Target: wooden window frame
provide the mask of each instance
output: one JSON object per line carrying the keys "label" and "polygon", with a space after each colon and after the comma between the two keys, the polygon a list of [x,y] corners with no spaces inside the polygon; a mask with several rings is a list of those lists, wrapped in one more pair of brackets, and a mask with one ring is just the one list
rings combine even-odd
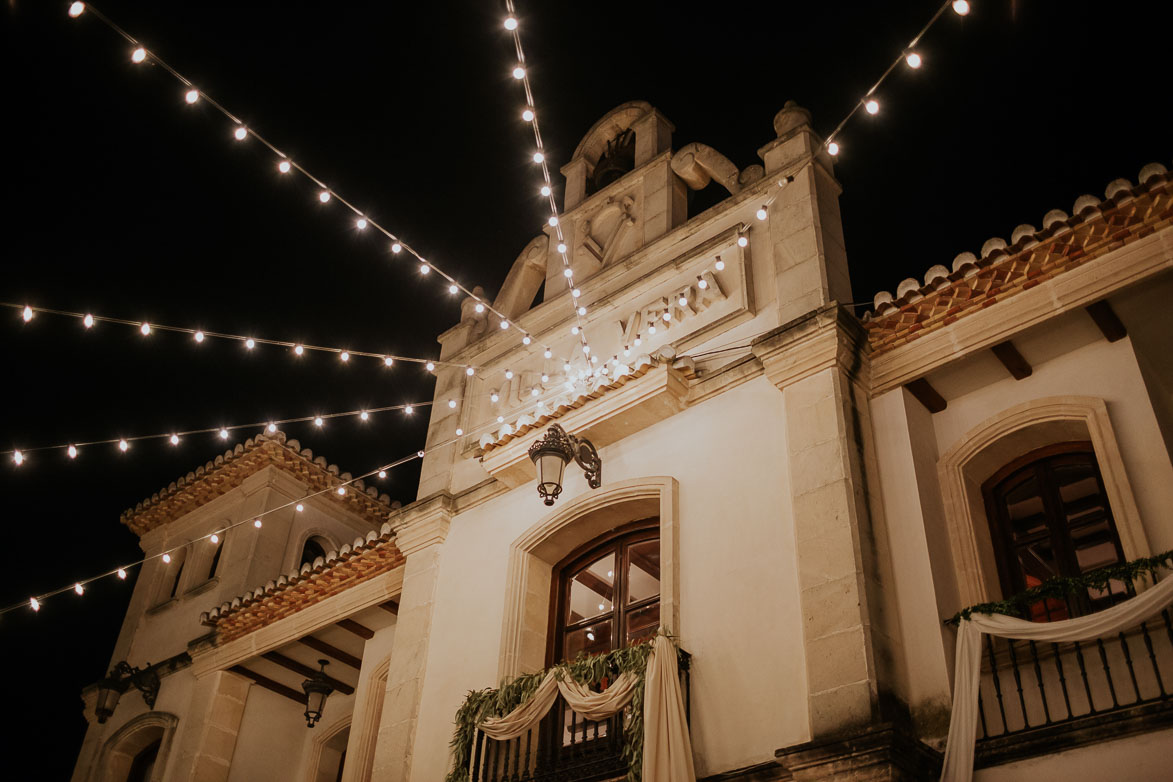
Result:
{"label": "wooden window frame", "polygon": [[660,521],[657,516],[625,524],[578,547],[556,564],[552,570],[549,628],[547,634],[546,665],[550,666],[560,662],[562,644],[567,631],[599,621],[608,614],[598,615],[569,624],[565,615],[571,581],[566,576],[613,550],[616,554],[616,584],[622,586],[611,602],[610,619],[612,623],[615,648],[622,648],[627,644],[625,616],[653,604],[662,604],[662,574],[659,580],[661,587],[654,598],[648,598],[628,605],[626,581],[630,559],[629,549],[631,545],[648,540],[661,541]]}

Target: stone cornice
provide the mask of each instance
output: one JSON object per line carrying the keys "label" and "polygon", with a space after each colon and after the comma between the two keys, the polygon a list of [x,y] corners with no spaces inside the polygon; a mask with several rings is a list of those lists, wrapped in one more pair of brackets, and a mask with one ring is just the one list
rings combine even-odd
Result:
{"label": "stone cornice", "polygon": [[831,302],[756,339],[750,348],[761,363],[766,376],[779,390],[825,369],[837,366],[857,381],[866,383],[869,369],[866,354],[866,336],[859,321],[836,302]]}

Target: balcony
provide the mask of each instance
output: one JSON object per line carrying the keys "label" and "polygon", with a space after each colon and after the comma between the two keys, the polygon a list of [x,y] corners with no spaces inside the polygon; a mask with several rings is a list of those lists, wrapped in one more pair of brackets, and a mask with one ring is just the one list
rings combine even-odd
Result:
{"label": "balcony", "polygon": [[[508,741],[492,740],[476,729],[472,751],[471,782],[599,782],[627,778],[629,763],[625,733],[631,718],[632,705],[606,720],[596,722],[584,719],[568,708],[560,694],[549,713],[533,732]],[[687,716],[689,710],[690,657],[686,652],[678,651],[678,663],[681,686]]]}
{"label": "balcony", "polygon": [[[983,636],[983,663],[979,694],[979,729],[974,767],[982,768],[1114,738],[1137,734],[1173,724],[1173,619],[1168,610],[1117,634],[1089,641],[1064,643],[1025,641]],[[1143,577],[1121,575],[1103,580],[1104,588],[1089,588],[1055,580],[1011,598],[1019,617],[1034,621],[1057,621],[1098,611],[1134,596],[1146,583]]]}

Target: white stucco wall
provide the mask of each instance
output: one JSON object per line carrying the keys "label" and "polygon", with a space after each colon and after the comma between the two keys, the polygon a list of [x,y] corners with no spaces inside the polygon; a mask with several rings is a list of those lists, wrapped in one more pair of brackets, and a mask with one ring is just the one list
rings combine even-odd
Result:
{"label": "white stucco wall", "polygon": [[[794,551],[781,394],[763,378],[745,384],[603,449],[604,483],[650,475],[673,476],[679,483],[681,645],[693,655],[692,692],[692,731],[698,774],[709,774],[771,759],[776,748],[808,739],[805,668]],[[509,548],[512,542],[547,512],[529,483],[454,518],[442,554],[412,775],[414,779],[440,779],[447,768],[453,717],[468,690],[497,685]],[[581,473],[570,469],[562,503],[587,491]]]}

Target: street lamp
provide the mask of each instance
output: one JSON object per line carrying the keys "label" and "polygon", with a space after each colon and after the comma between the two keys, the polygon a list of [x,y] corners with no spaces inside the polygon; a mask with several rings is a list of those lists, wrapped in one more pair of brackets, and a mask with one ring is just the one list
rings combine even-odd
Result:
{"label": "street lamp", "polygon": [[121,696],[132,686],[140,691],[148,708],[153,709],[160,687],[160,680],[156,667],[148,663],[145,668],[132,667],[124,660],[116,664],[107,677],[99,681],[96,708],[96,714],[99,724],[104,723],[114,713]]}
{"label": "street lamp", "polygon": [[321,719],[325,703],[329,694],[333,692],[334,688],[330,683],[324,671],[325,665],[329,664],[329,660],[321,659],[317,661],[321,667],[320,671],[314,673],[301,684],[306,696],[306,705],[305,716],[307,720],[307,726],[311,728]]}
{"label": "street lamp", "polygon": [[534,442],[529,448],[528,455],[535,465],[538,473],[538,493],[547,506],[551,506],[561,493],[565,467],[573,458],[583,470],[590,488],[597,489],[601,484],[601,460],[595,447],[589,440],[569,434],[559,424],[553,424],[542,438]]}

